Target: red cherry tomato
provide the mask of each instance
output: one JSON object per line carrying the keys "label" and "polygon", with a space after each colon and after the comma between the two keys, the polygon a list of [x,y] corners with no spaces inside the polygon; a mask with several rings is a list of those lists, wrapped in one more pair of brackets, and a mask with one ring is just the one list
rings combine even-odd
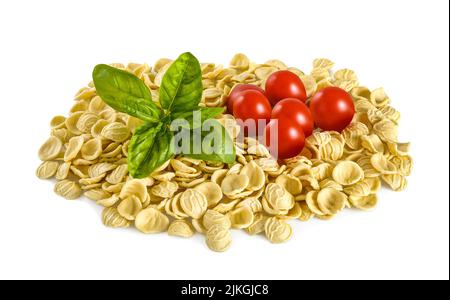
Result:
{"label": "red cherry tomato", "polygon": [[265,96],[258,91],[254,90],[247,90],[238,94],[234,102],[233,107],[234,116],[238,119],[244,122],[250,120],[254,120],[256,125],[253,129],[248,126],[244,127],[246,137],[249,132],[258,135],[259,130],[258,126],[258,122],[263,119],[264,125],[270,121],[271,114],[272,108],[269,102]]}
{"label": "red cherry tomato", "polygon": [[250,84],[237,84],[232,90],[228,97],[227,102],[227,108],[229,113],[233,115],[233,105],[236,98],[239,93],[246,90],[255,90],[260,92],[265,95],[265,91],[263,89],[256,85]]}
{"label": "red cherry tomato", "polygon": [[280,101],[286,98],[295,98],[305,102],[307,98],[306,90],[303,83],[299,77],[292,72],[285,70],[275,72],[268,77],[266,81],[265,87],[266,95],[270,101],[272,105],[276,105]]}
{"label": "red cherry tomato", "polygon": [[271,120],[265,129],[265,142],[270,152],[275,158],[282,159],[292,158],[300,154],[303,149],[305,142],[305,137],[301,126],[294,120],[283,118],[284,119]]}
{"label": "red cherry tomato", "polygon": [[307,105],[297,99],[293,98],[287,98],[279,102],[273,107],[272,112],[271,119],[280,119],[287,118],[295,121],[302,127],[305,137],[311,136],[314,128],[314,121],[311,113]]}
{"label": "red cherry tomato", "polygon": [[345,91],[337,87],[328,87],[323,89],[314,95],[310,103],[310,109],[317,126],[323,130],[332,130],[340,132],[350,124],[354,116],[355,110],[352,97]]}

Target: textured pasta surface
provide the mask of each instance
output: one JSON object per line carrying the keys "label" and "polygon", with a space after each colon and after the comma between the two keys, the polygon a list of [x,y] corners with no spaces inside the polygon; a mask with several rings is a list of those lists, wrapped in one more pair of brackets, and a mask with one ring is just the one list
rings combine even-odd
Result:
{"label": "textured pasta surface", "polygon": [[[246,138],[243,143],[235,143],[237,155],[235,163],[227,164],[197,160],[184,157],[176,157],[168,161],[146,178],[134,180],[128,173],[128,146],[135,129],[142,124],[140,120],[114,110],[99,98],[92,82],[78,91],[67,116],[54,116],[50,121],[50,136],[39,149],[38,156],[42,162],[35,171],[39,179],[56,179],[54,193],[72,201],[83,195],[103,208],[102,221],[105,226],[116,228],[133,227],[146,234],[165,232],[172,236],[188,238],[197,233],[203,234],[208,248],[220,252],[227,250],[232,242],[231,229],[244,229],[249,235],[264,234],[271,243],[284,243],[292,237],[293,229],[289,223],[295,219],[305,222],[312,219],[329,220],[345,209],[371,210],[378,204],[377,193],[383,185],[395,191],[405,190],[413,166],[412,157],[408,154],[409,144],[398,140],[400,113],[391,106],[391,100],[383,88],[371,89],[361,85],[355,72],[348,69],[333,70],[334,62],[322,58],[314,60],[309,74],[278,60],[270,60],[260,64],[253,63],[243,54],[236,54],[228,67],[207,63],[201,64],[204,91],[200,105],[206,107],[224,107],[227,103],[227,97],[235,85],[243,83],[255,84],[263,88],[269,75],[278,70],[289,70],[298,75],[304,83],[309,98],[324,87],[337,86],[349,92],[354,100],[356,114],[351,124],[340,133],[315,131],[307,140],[303,152],[297,157],[282,161],[273,160],[266,147],[254,139]],[[111,64],[138,76],[151,91],[153,98],[157,100],[162,78],[171,63],[171,59],[159,59],[152,67],[146,64]],[[224,114],[217,118],[226,128],[235,141],[240,129],[233,116]]]}

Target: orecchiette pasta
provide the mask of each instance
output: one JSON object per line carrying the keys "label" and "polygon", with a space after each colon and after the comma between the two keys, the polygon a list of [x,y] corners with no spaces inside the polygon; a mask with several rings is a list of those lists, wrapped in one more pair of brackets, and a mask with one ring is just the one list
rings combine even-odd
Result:
{"label": "orecchiette pasta", "polygon": [[[344,89],[352,95],[355,106],[355,116],[351,124],[341,132],[315,130],[306,140],[304,150],[299,156],[282,161],[272,158],[267,148],[253,138],[237,139],[241,128],[232,115],[223,114],[217,118],[235,142],[237,156],[235,164],[227,164],[193,159],[185,157],[176,157],[166,162],[146,178],[134,179],[128,173],[128,149],[132,135],[144,121],[114,110],[98,96],[93,82],[79,90],[67,116],[59,115],[50,120],[50,136],[39,149],[38,154],[41,163],[36,171],[36,177],[43,179],[56,178],[54,192],[67,199],[75,199],[83,195],[103,208],[102,221],[105,226],[116,228],[134,227],[144,233],[168,232],[170,236],[191,237],[197,232],[205,235],[207,247],[215,251],[224,251],[232,245],[231,229],[243,229],[251,235],[264,234],[271,243],[281,243],[290,239],[294,231],[288,222],[295,219],[305,222],[313,218],[329,220],[347,207],[365,210],[373,209],[378,201],[377,193],[383,184],[395,191],[403,190],[407,185],[406,176],[410,176],[413,165],[408,143],[398,141],[399,112],[391,106],[391,100],[382,88],[370,89],[361,85],[354,71],[345,68],[333,72],[334,62],[324,58],[314,60],[311,71],[307,72],[289,66],[278,60],[270,60],[262,64],[253,63],[243,54],[236,54],[230,61],[229,67],[208,63],[201,64],[203,91],[200,107],[225,107],[231,90],[241,83],[253,84],[263,88],[268,77],[275,71],[288,70],[299,76],[305,86],[308,99],[325,87],[336,86]],[[156,61],[153,67],[146,64],[111,64],[115,67],[130,72],[142,80],[149,89],[153,98],[157,100],[163,76],[171,65],[172,60],[163,58]]]}

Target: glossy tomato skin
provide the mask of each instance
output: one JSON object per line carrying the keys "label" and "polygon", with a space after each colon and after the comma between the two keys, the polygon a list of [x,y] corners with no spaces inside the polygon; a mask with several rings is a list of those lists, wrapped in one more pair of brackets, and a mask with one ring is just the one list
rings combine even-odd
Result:
{"label": "glossy tomato skin", "polygon": [[[254,133],[256,134],[259,132],[258,123],[262,119],[266,125],[270,120],[272,108],[269,101],[263,94],[258,91],[254,90],[247,90],[238,94],[234,102],[233,106],[233,110],[235,118],[244,122],[248,120],[254,120],[256,125]],[[254,132],[249,128],[245,126],[244,131],[245,135],[247,136],[249,132]]]}
{"label": "glossy tomato skin", "polygon": [[295,121],[302,127],[305,137],[307,137],[311,135],[314,129],[314,122],[313,117],[307,105],[301,101],[297,99],[293,98],[288,98],[282,100],[275,105],[272,110],[272,119],[280,119],[287,118]]}
{"label": "glossy tomato skin", "polygon": [[248,90],[255,90],[260,92],[264,95],[265,95],[265,91],[263,89],[256,85],[250,84],[237,84],[232,90],[228,97],[227,101],[227,105],[228,113],[233,114],[233,105],[239,93]]}
{"label": "glossy tomato skin", "polygon": [[[305,142],[305,137],[303,131],[301,127],[298,123],[290,119],[284,118],[279,120],[274,119],[270,121],[267,125],[265,129],[265,135],[264,137],[266,145],[273,156],[278,159],[285,159],[294,157],[300,154],[303,149]],[[275,135],[272,142],[271,135]],[[278,124],[278,129],[276,129],[276,124]]]}
{"label": "glossy tomato skin", "polygon": [[310,103],[310,110],[317,126],[323,130],[331,131],[332,130],[340,132],[350,124],[355,114],[355,109],[352,97],[344,90],[337,87],[328,87],[323,89],[314,95]]}
{"label": "glossy tomato skin", "polygon": [[276,105],[280,101],[286,98],[295,98],[305,102],[307,98],[306,90],[304,85],[300,78],[295,74],[291,72],[286,70],[282,70],[273,73],[267,78],[265,86],[266,95],[270,101],[272,105]]}

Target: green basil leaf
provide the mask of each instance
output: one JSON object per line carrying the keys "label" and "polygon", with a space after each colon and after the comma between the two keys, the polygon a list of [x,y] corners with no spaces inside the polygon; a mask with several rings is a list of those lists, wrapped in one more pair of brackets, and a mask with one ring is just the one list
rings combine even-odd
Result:
{"label": "green basil leaf", "polygon": [[224,112],[225,108],[219,107],[212,108],[204,107],[199,107],[194,111],[190,111],[174,113],[172,115],[172,121],[178,121],[174,124],[180,124],[180,128],[181,127],[189,129],[194,129],[202,126],[202,125],[206,120],[213,119],[220,115]]}
{"label": "green basil leaf", "polygon": [[93,79],[97,93],[101,97],[103,101],[116,110],[130,115],[145,121],[154,123],[159,122],[161,115],[161,110],[152,100],[151,93],[142,80],[130,73],[104,64],[100,64],[95,67],[93,73]]}
{"label": "green basil leaf", "polygon": [[136,130],[129,144],[128,157],[128,163],[130,175],[135,178],[144,178],[151,174],[154,170],[173,157],[173,149],[172,145],[173,133],[167,129],[163,123],[160,123],[155,126],[154,124],[144,124]]}
{"label": "green basil leaf", "polygon": [[171,65],[166,72],[162,80],[159,92],[159,100],[161,107],[165,109],[170,113],[175,112],[188,111],[197,108],[199,103],[200,103],[203,90],[201,71],[200,65],[198,61],[191,53],[187,52],[180,55]]}
{"label": "green basil leaf", "polygon": [[201,130],[201,149],[195,149],[199,147],[198,143],[193,137],[195,134],[195,130],[190,130],[190,148],[188,152],[182,152],[183,155],[191,158],[208,161],[221,162],[231,164],[235,162],[236,158],[236,153],[233,141],[224,127],[216,120],[211,119],[206,121],[207,125],[212,126],[211,130],[207,131]]}

